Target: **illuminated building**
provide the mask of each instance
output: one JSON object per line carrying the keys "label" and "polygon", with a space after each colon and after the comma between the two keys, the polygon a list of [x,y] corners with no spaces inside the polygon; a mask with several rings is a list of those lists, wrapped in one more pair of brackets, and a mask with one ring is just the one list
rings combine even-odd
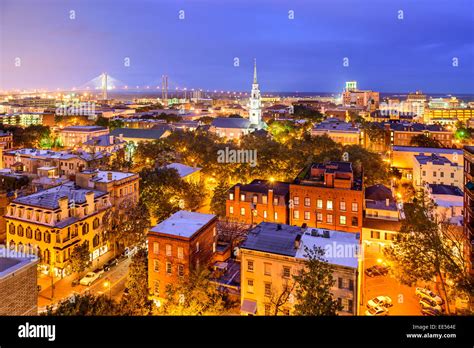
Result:
{"label": "illuminated building", "polygon": [[314,136],[321,136],[326,135],[334,141],[343,145],[361,145],[363,137],[363,131],[354,123],[340,121],[339,119],[335,118],[328,118],[315,126],[310,133]]}
{"label": "illuminated building", "polygon": [[346,83],[346,87],[342,95],[342,102],[344,106],[350,106],[352,105],[367,108],[374,110],[378,108],[380,99],[379,92],[376,92],[368,90],[358,90],[356,81],[351,81]]}
{"label": "illuminated building", "polygon": [[474,273],[474,147],[470,146],[464,146],[464,183],[463,187],[464,191],[464,208],[463,212],[464,230],[465,235],[470,243],[469,249],[468,266],[471,273]]}
{"label": "illuminated building", "polygon": [[103,216],[111,207],[108,193],[96,190],[79,188],[72,181],[28,196],[16,198],[9,204],[5,217],[7,229],[7,239],[8,247],[20,252],[32,248],[36,249],[40,260],[39,267],[41,271],[59,276],[64,276],[71,273],[70,258],[75,246],[86,242],[89,247],[91,261],[97,260],[102,255],[108,251],[109,247],[103,225]]}
{"label": "illuminated building", "polygon": [[460,187],[463,185],[463,166],[452,162],[445,157],[434,154],[428,155],[420,154],[414,156],[413,175],[413,183],[415,187],[421,188],[426,184],[433,184],[450,185]]}
{"label": "illuminated building", "polygon": [[[357,314],[358,288],[358,256],[359,238],[357,234],[313,228],[304,228],[281,224],[262,222],[249,232],[247,240],[240,246],[241,266],[241,313],[247,315],[274,315],[276,310],[278,311],[277,315],[289,315],[293,313],[295,302],[295,283],[293,277],[303,268],[306,257],[306,247],[311,249],[315,246],[325,250],[325,257],[333,268],[333,276],[335,283],[331,290],[332,295],[342,305],[342,310],[337,313],[341,315],[353,315]],[[289,299],[276,308],[274,304],[279,296]],[[335,252],[337,247],[341,253]]]}
{"label": "illuminated building", "polygon": [[168,284],[176,284],[184,277],[188,276],[191,271],[203,267],[207,267],[212,260],[217,247],[217,233],[216,229],[217,217],[211,214],[205,214],[181,210],[150,229],[147,236],[148,242],[148,280],[153,298],[157,304],[166,298],[166,288]]}
{"label": "illuminated building", "polygon": [[360,232],[362,225],[363,195],[362,186],[362,179],[355,177],[351,162],[329,162],[327,163],[314,163],[303,169],[290,186],[290,225],[300,225],[305,224],[310,227],[324,228],[349,232]]}
{"label": "illuminated building", "polygon": [[438,109],[430,108],[425,110],[424,117],[424,122],[428,124],[435,123],[445,124],[449,125],[453,125],[459,121],[466,122],[473,118],[474,118],[474,108],[440,108]]}
{"label": "illuminated building", "polygon": [[60,140],[62,145],[66,147],[73,147],[81,145],[92,139],[100,136],[109,134],[108,128],[99,126],[70,126],[58,130],[58,136]]}
{"label": "illuminated building", "polygon": [[273,222],[285,224],[289,222],[289,212],[288,208],[289,190],[289,183],[281,182],[275,182],[264,180],[255,180],[248,184],[237,184],[230,188],[226,201],[226,216],[229,220],[249,224],[257,224],[261,222]]}

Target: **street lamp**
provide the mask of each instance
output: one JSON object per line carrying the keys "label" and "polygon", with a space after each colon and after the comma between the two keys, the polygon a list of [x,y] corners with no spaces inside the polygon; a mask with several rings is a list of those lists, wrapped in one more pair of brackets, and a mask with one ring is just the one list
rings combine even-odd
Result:
{"label": "street lamp", "polygon": [[111,299],[111,283],[109,279],[110,278],[106,278],[103,285],[104,285],[104,288],[108,288],[109,292],[109,299]]}

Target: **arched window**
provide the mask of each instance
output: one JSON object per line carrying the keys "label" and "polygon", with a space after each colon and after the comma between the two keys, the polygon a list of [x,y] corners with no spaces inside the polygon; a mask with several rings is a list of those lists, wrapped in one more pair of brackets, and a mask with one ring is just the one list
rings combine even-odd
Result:
{"label": "arched window", "polygon": [[100,238],[99,240],[99,235],[95,235],[93,239],[93,246],[94,248],[98,246],[99,244]]}
{"label": "arched window", "polygon": [[44,232],[44,240],[46,243],[50,243],[51,241],[51,235],[49,231],[45,231],[47,232]]}
{"label": "arched window", "polygon": [[9,244],[10,251],[11,250],[15,250],[16,243],[15,245],[15,243],[12,239]]}
{"label": "arched window", "polygon": [[99,219],[97,218],[95,218],[93,222],[93,228],[94,230],[98,228],[99,226]]}
{"label": "arched window", "polygon": [[24,247],[22,243],[21,242],[18,244],[17,250],[20,254],[21,253],[24,251]]}
{"label": "arched window", "polygon": [[84,225],[82,227],[82,234],[84,235],[88,233],[89,231],[89,225],[88,223],[84,223]]}
{"label": "arched window", "polygon": [[43,253],[43,262],[47,264],[51,263],[50,262],[50,253],[49,249],[46,249]]}
{"label": "arched window", "polygon": [[24,229],[22,225],[19,225],[17,229],[17,232],[18,236],[23,237],[24,235]]}
{"label": "arched window", "polygon": [[36,229],[35,234],[35,240],[37,241],[41,241],[41,231],[38,229]]}
{"label": "arched window", "polygon": [[13,235],[15,234],[15,227],[13,223],[12,222],[9,226],[9,233]]}
{"label": "arched window", "polygon": [[32,229],[29,227],[27,227],[26,232],[26,237],[30,239],[32,238]]}

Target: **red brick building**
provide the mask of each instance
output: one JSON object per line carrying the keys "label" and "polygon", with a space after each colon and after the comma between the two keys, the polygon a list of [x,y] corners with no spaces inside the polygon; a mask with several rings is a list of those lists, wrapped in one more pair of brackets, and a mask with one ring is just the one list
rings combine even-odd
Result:
{"label": "red brick building", "polygon": [[206,267],[211,261],[216,250],[217,236],[216,226],[217,218],[215,215],[192,212],[181,210],[151,229],[148,234],[148,276],[149,286],[156,300],[164,299],[166,288],[168,284],[176,284],[192,270],[201,267]]}
{"label": "red brick building", "polygon": [[310,227],[325,228],[339,231],[354,232],[362,232],[363,201],[362,178],[355,178],[351,162],[329,162],[324,164],[315,163],[302,170],[290,187],[290,201],[289,206],[290,224],[300,226],[304,224]]}
{"label": "red brick building", "polygon": [[261,222],[272,222],[288,224],[289,220],[288,208],[289,192],[289,183],[281,182],[273,182],[265,180],[255,180],[248,184],[237,184],[230,188],[226,202],[226,216],[229,220],[249,224],[258,224]]}

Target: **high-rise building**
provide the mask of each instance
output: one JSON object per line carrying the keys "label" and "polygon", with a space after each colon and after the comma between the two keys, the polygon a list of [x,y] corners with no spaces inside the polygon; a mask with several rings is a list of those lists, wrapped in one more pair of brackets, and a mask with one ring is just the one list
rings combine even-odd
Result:
{"label": "high-rise building", "polygon": [[350,81],[346,83],[346,87],[342,95],[342,102],[344,106],[357,106],[367,108],[372,111],[375,111],[379,106],[380,99],[379,92],[375,92],[370,90],[361,90],[357,89],[357,81]]}

